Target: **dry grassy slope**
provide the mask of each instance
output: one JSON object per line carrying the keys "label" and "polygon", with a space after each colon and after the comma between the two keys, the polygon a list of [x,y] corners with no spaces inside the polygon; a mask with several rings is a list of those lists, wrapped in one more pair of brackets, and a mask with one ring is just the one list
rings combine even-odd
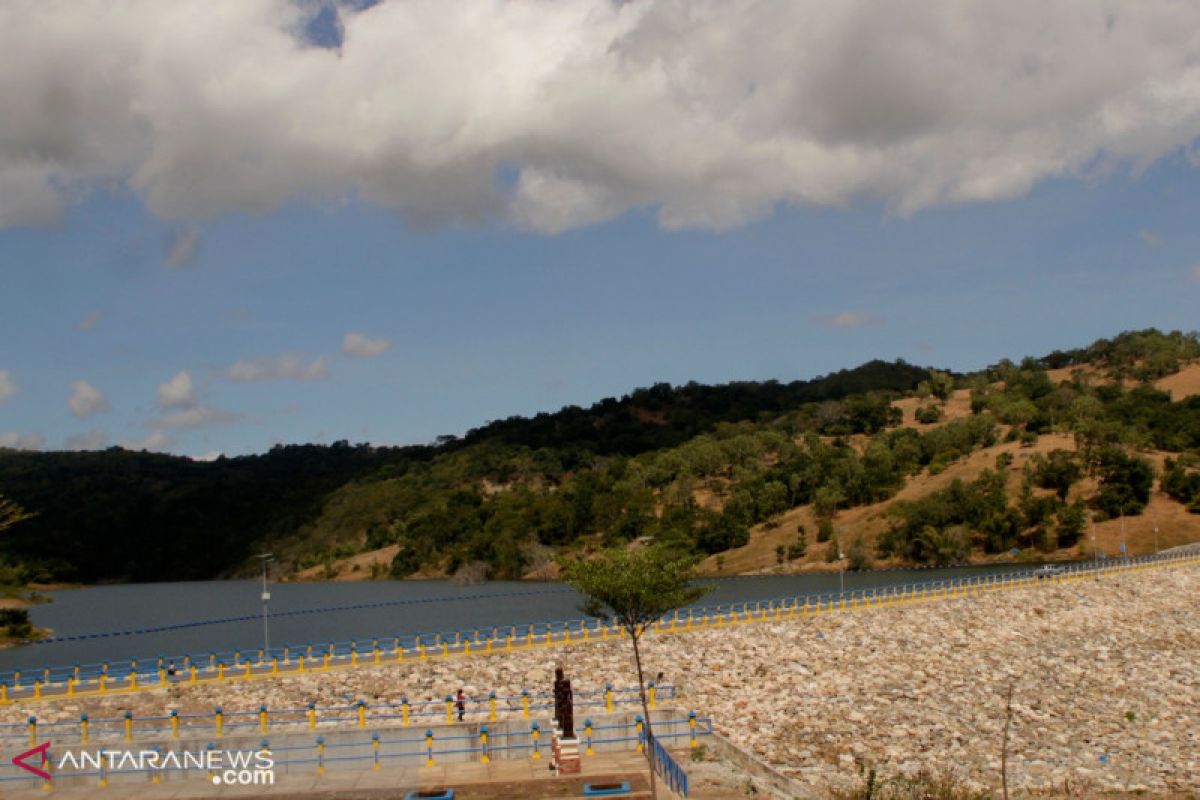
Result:
{"label": "dry grassy slope", "polygon": [[918,423],[915,418],[915,413],[918,408],[935,402],[932,398],[922,399],[914,397],[903,398],[892,403],[893,407],[900,409],[903,415],[901,425],[919,429],[927,429],[943,425],[953,420],[966,417],[971,415],[970,404],[970,390],[962,389],[954,392],[948,400],[942,405],[943,417],[936,423],[926,424]]}
{"label": "dry grassy slope", "polygon": [[[1074,439],[1069,435],[1055,434],[1040,437],[1036,445],[1023,447],[1017,443],[1004,443],[975,452],[936,475],[923,472],[911,478],[895,497],[887,501],[840,512],[834,521],[836,529],[844,544],[860,533],[871,545],[888,527],[887,510],[898,500],[918,498],[945,487],[954,479],[973,480],[985,469],[994,467],[997,455],[1004,452],[1012,453],[1013,461],[1008,470],[1009,490],[1012,495],[1019,490],[1023,467],[1034,454],[1058,449],[1075,450]],[[788,573],[838,568],[824,562],[829,544],[816,542],[816,521],[808,505],[783,514],[779,527],[755,526],[748,545],[725,552],[720,570],[715,555],[702,562],[701,569],[706,574]],[[1164,548],[1200,540],[1200,515],[1189,514],[1183,506],[1165,495],[1155,492],[1147,513],[1124,521],[1125,535],[1130,551],[1135,554],[1152,552],[1155,548],[1154,521],[1159,525],[1158,546]],[[804,523],[808,539],[808,552],[804,558],[779,567],[775,551],[776,546],[795,543],[797,523]],[[1122,536],[1122,524],[1118,519],[1096,525],[1097,547],[1110,555],[1118,553]],[[1044,556],[1049,559],[1067,559],[1091,554],[1090,529],[1081,546]],[[1095,483],[1089,480],[1076,486],[1073,494],[1091,495],[1095,490]],[[1159,469],[1169,454],[1148,453]],[[892,566],[881,562],[877,566]],[[978,560],[991,560],[981,556]]]}
{"label": "dry grassy slope", "polygon": [[[333,561],[331,567],[333,573],[330,577],[337,580],[352,581],[369,580],[372,576],[372,565],[381,563],[386,571],[390,569],[391,563],[400,550],[399,545],[391,545],[386,547],[361,553]],[[297,572],[294,576],[290,576],[289,580],[305,581],[326,580],[326,570],[323,564]]]}
{"label": "dry grassy slope", "polygon": [[1170,392],[1174,401],[1179,401],[1191,396],[1200,394],[1200,362],[1185,367],[1177,373],[1162,378],[1155,382],[1155,386],[1161,390]]}

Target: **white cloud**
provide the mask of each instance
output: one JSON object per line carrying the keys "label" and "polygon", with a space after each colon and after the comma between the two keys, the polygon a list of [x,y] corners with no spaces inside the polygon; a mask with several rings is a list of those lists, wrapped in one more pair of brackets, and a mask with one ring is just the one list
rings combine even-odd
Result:
{"label": "white cloud", "polygon": [[231,424],[242,419],[242,415],[206,406],[196,406],[169,413],[148,423],[150,427],[159,428],[168,428],[191,429]]}
{"label": "white cloud", "polygon": [[1164,239],[1159,235],[1152,231],[1145,229],[1138,230],[1138,236],[1141,241],[1148,246],[1154,248],[1161,247],[1164,243]]}
{"label": "white cloud", "polygon": [[343,338],[342,351],[347,355],[366,358],[378,356],[391,347],[391,341],[385,338],[371,339],[365,335],[357,332],[347,332]]}
{"label": "white cloud", "polygon": [[89,432],[71,435],[64,440],[64,447],[68,450],[98,450],[106,448],[109,440],[107,433],[103,430],[97,429]]}
{"label": "white cloud", "polygon": [[185,408],[195,405],[194,390],[190,374],[185,370],[178,373],[168,381],[158,386],[158,404],[160,408]]}
{"label": "white cloud", "polygon": [[45,442],[45,438],[39,433],[32,433],[20,434],[16,432],[0,432],[0,448],[8,448],[22,450],[41,450]]}
{"label": "white cloud", "polygon": [[199,242],[199,232],[194,228],[188,228],[175,233],[165,259],[166,265],[173,269],[180,269],[190,264],[195,258],[198,252]]}
{"label": "white cloud", "polygon": [[878,323],[882,320],[877,316],[868,312],[858,311],[844,311],[835,315],[822,315],[817,317],[817,321],[826,327],[841,328],[855,328]]}
{"label": "white cloud", "polygon": [[110,406],[102,393],[91,384],[83,380],[78,380],[72,383],[72,392],[68,400],[68,404],[72,413],[77,417],[84,418],[100,413],[110,411]]}
{"label": "white cloud", "polygon": [[83,317],[76,325],[77,330],[81,332],[90,332],[103,317],[102,313],[98,311],[93,311]]}
{"label": "white cloud", "polygon": [[19,388],[9,371],[5,370],[0,370],[0,403],[2,403],[17,393]]}
{"label": "white cloud", "polygon": [[[727,228],[770,213],[777,204],[830,205],[879,201],[900,214],[935,205],[1018,197],[1042,178],[1096,174],[1119,163],[1138,171],[1159,157],[1192,146],[1200,131],[1200,4],[1163,0],[1064,0],[1049,7],[1040,0],[972,4],[727,0],[529,2],[385,0],[359,12],[338,4],[343,41],[335,51],[297,40],[317,3],[259,0],[215,4],[201,0],[125,0],[118,15],[102,0],[0,3],[0,226],[42,224],[55,218],[72,191],[113,182],[133,187],[154,214],[186,224],[231,211],[263,212],[295,198],[360,198],[390,206],[419,224],[500,219],[546,233],[591,224],[633,208],[656,207],[663,227]],[[185,236],[176,244],[194,253],[195,239]]]}
{"label": "white cloud", "polygon": [[303,381],[324,379],[327,375],[327,359],[323,356],[307,361],[299,354],[285,354],[275,357],[237,360],[229,369],[228,376],[233,382],[249,383],[278,380],[294,380]]}
{"label": "white cloud", "polygon": [[118,442],[120,446],[128,450],[139,451],[143,450],[150,451],[163,451],[170,447],[173,443],[172,438],[162,431],[155,430],[143,439],[135,440],[123,439]]}

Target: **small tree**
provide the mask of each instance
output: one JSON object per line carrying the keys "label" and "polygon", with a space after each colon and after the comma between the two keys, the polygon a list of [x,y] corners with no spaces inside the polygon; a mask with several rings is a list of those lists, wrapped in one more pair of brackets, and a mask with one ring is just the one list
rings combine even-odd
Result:
{"label": "small tree", "polygon": [[852,571],[860,571],[870,569],[874,562],[863,536],[859,534],[851,542],[846,552],[848,568]]}
{"label": "small tree", "polygon": [[657,797],[653,749],[653,734],[646,694],[643,666],[640,651],[640,639],[653,623],[669,612],[694,602],[712,588],[692,585],[698,557],[679,553],[663,545],[653,545],[639,549],[616,548],[603,551],[590,560],[560,560],[563,581],[584,596],[581,611],[592,616],[615,619],[628,635],[632,644],[645,725],[652,797]]}

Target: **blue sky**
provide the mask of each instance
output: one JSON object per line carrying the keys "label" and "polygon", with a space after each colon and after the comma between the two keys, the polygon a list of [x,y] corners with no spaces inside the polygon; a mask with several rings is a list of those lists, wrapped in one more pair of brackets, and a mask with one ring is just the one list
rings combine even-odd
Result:
{"label": "blue sky", "polygon": [[[589,402],[651,383],[806,377],[880,357],[967,370],[1010,356],[1041,353],[1137,327],[1196,328],[1200,286],[1191,270],[1200,257],[1200,172],[1176,157],[1162,161],[1142,176],[1117,175],[1101,182],[1049,181],[1020,200],[929,210],[901,219],[872,206],[843,210],[781,208],[772,218],[725,233],[660,231],[649,214],[631,212],[609,223],[553,236],[494,228],[414,231],[389,211],[366,205],[293,204],[265,216],[229,214],[200,228],[193,260],[174,269],[165,262],[178,231],[148,215],[135,199],[95,191],[53,228],[0,231],[0,268],[5,276],[2,363],[20,389],[0,407],[1,430],[42,435],[45,448],[65,447],[70,437],[103,432],[93,443],[144,443],[166,412],[157,404],[157,388],[183,370],[192,377],[195,405],[227,412],[229,419],[193,428],[163,428],[171,451],[195,455],[260,451],[279,441],[421,442],[501,417]],[[241,359],[270,359],[293,352],[305,366],[325,357],[323,377],[233,382],[228,369]],[[75,380],[86,380],[103,394],[109,409],[79,419],[67,403]],[[351,357],[340,350],[347,331],[391,343],[379,356]]]}
{"label": "blue sky", "polygon": [[45,4],[0,11],[0,137],[0,446],[47,448],[143,447],[200,457],[263,451],[278,442],[420,443],[501,417],[590,402],[656,382],[806,378],[880,357],[966,370],[1144,327],[1196,329],[1200,304],[1200,10],[1163,2],[1113,3],[1111,15],[1085,4],[1046,20],[1032,7],[926,8],[919,13],[802,1],[783,8],[751,3],[484,2],[248,0],[217,11],[196,0],[132,0],[121,16]]}

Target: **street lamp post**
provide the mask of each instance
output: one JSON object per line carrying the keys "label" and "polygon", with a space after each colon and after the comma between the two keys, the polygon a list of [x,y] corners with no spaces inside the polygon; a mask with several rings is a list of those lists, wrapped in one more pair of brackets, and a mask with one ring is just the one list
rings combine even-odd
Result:
{"label": "street lamp post", "polygon": [[1128,556],[1128,551],[1126,537],[1124,515],[1124,504],[1122,503],[1120,510],[1121,538],[1122,542],[1121,547],[1121,556],[1127,558]]}
{"label": "street lamp post", "polygon": [[839,541],[839,559],[840,567],[839,574],[840,592],[843,596],[844,594],[845,554],[841,550]]}
{"label": "street lamp post", "polygon": [[1094,561],[1099,561],[1098,553],[1098,549],[1096,529],[1096,524],[1094,518],[1094,513],[1090,517],[1092,532],[1093,551]]}
{"label": "street lamp post", "polygon": [[269,638],[269,628],[268,624],[269,614],[268,606],[270,598],[270,594],[267,588],[268,566],[268,562],[272,560],[272,553],[265,553],[258,556],[261,560],[262,564],[262,584],[261,599],[263,606],[264,658],[269,658],[270,653]]}

